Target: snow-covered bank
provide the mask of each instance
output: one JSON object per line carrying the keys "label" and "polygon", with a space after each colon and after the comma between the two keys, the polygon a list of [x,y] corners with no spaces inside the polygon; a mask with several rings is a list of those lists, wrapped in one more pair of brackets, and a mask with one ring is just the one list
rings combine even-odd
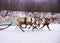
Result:
{"label": "snow-covered bank", "polygon": [[[52,31],[48,31],[47,27],[46,26],[42,29],[45,31],[37,30],[33,31],[35,32],[28,30],[24,30],[27,32],[22,32],[20,29],[15,26],[11,26],[8,28],[4,30],[0,31],[0,43],[60,43],[60,24],[51,24],[49,25],[51,30]],[[41,26],[42,26],[42,25],[41,24]]]}

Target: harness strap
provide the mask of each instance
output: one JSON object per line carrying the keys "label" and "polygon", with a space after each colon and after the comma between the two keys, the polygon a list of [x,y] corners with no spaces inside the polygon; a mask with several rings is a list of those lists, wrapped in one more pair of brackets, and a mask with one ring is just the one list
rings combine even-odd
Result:
{"label": "harness strap", "polygon": [[36,23],[36,19],[34,23],[35,25]]}
{"label": "harness strap", "polygon": [[26,19],[27,19],[25,16],[24,21],[26,24]]}
{"label": "harness strap", "polygon": [[32,23],[32,19],[31,17],[31,21]]}

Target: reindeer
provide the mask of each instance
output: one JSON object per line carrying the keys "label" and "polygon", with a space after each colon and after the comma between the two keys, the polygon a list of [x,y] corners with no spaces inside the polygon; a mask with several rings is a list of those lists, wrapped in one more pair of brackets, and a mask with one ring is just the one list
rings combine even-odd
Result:
{"label": "reindeer", "polygon": [[39,29],[36,27],[40,27],[40,19],[41,21],[40,16],[36,16],[34,17],[35,21],[33,24],[33,26],[32,30],[34,31],[34,29]]}
{"label": "reindeer", "polygon": [[42,18],[42,22],[43,26],[39,29],[43,30],[42,29],[46,24],[49,31],[51,31],[49,27],[49,25],[52,21],[53,24],[55,20],[56,22],[57,18],[55,17],[50,18],[48,19],[47,17],[43,17],[45,18]]}
{"label": "reindeer", "polygon": [[24,17],[26,18],[22,17],[18,17],[20,18],[17,18],[17,22],[20,29],[24,32],[25,32],[22,28],[22,24],[23,24],[27,25],[24,27],[26,28],[28,24],[29,26],[30,25],[29,29],[31,27],[33,23],[32,22],[32,18],[30,17]]}
{"label": "reindeer", "polygon": [[50,20],[50,22],[55,23],[56,20],[57,22],[57,17],[51,17]]}
{"label": "reindeer", "polygon": [[47,26],[47,27],[49,30],[50,31],[49,25],[50,23],[50,19],[46,18],[43,18],[42,21],[43,26],[39,29],[43,30],[42,29],[46,24]]}

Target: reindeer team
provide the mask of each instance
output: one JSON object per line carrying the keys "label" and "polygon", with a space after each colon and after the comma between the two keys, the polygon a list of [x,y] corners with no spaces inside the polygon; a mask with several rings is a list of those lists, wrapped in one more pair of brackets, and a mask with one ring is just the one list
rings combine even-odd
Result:
{"label": "reindeer team", "polygon": [[53,17],[48,19],[49,18],[45,17],[41,19],[40,16],[35,16],[33,17],[21,17],[17,18],[17,23],[19,24],[17,24],[20,29],[24,32],[25,32],[22,27],[23,24],[25,24],[25,28],[26,28],[28,24],[29,25],[31,26],[27,29],[30,29],[32,26],[32,31],[34,31],[34,29],[39,29],[36,27],[40,27],[41,22],[43,25],[41,28],[38,28],[42,30],[42,28],[46,25],[49,31],[51,31],[50,27],[49,29],[49,25],[52,21],[53,22],[58,18]]}

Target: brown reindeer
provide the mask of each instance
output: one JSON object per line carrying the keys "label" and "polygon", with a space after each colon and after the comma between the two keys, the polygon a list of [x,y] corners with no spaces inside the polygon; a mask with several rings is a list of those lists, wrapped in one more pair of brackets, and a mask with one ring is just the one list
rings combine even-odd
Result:
{"label": "brown reindeer", "polygon": [[24,27],[26,28],[28,24],[29,26],[30,25],[29,29],[32,25],[34,23],[32,21],[34,20],[30,17],[24,17],[26,18],[22,17],[18,17],[20,18],[17,18],[17,22],[20,29],[24,32],[25,32],[22,28],[22,24],[23,24],[27,25]]}
{"label": "brown reindeer", "polygon": [[40,19],[41,21],[40,16],[36,16],[34,17],[35,21],[33,24],[33,26],[32,30],[34,31],[34,29],[39,29],[36,27],[40,27]]}
{"label": "brown reindeer", "polygon": [[43,18],[42,21],[43,26],[39,29],[42,29],[46,24],[47,26],[47,27],[49,30],[50,31],[49,25],[50,23],[50,19],[46,18]]}
{"label": "brown reindeer", "polygon": [[50,17],[50,22],[55,23],[53,22],[57,21],[57,17],[52,17],[51,19]]}

